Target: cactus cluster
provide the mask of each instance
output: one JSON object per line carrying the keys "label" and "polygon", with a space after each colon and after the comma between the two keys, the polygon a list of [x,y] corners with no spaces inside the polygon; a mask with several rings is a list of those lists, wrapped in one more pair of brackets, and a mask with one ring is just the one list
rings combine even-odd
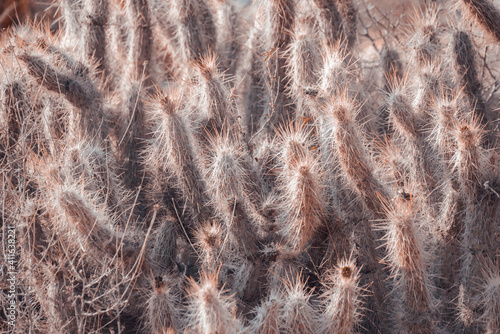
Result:
{"label": "cactus cluster", "polygon": [[247,5],[226,0],[57,0],[58,25],[22,24],[0,34],[0,220],[2,247],[0,266],[0,331],[22,333],[321,333],[500,333],[500,143],[499,139],[500,7],[489,0],[441,1],[416,5],[413,14],[390,15],[364,0],[264,0]]}

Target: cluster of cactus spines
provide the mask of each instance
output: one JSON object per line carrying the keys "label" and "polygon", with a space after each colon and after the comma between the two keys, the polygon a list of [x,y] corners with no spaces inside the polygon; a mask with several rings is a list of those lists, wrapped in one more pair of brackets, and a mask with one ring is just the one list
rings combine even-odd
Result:
{"label": "cluster of cactus spines", "polygon": [[[373,4],[351,0],[267,0],[248,5],[226,0],[58,0],[61,22],[49,29],[30,24],[13,27],[0,35],[0,187],[0,220],[2,244],[7,245],[7,229],[16,227],[16,332],[85,333],[388,333],[496,333],[500,331],[500,153],[498,149],[498,47],[500,10],[487,0],[462,0],[459,6],[424,4],[417,7],[409,28],[397,26],[408,14],[376,21]],[[0,331],[12,331],[6,306],[10,301],[8,284],[0,281]],[[0,268],[5,278],[12,262],[4,248]],[[471,29],[471,23],[480,26],[482,35]],[[379,36],[377,31],[391,30],[388,36]]]}

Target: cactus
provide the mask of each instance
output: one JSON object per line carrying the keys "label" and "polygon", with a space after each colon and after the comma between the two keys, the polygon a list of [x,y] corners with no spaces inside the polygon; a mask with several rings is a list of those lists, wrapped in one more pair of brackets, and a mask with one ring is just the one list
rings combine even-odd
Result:
{"label": "cactus", "polygon": [[361,315],[360,311],[362,307],[363,290],[359,283],[359,270],[352,259],[342,259],[336,267],[332,268],[326,278],[326,283],[327,289],[325,289],[324,297],[325,311],[321,320],[324,327],[324,333],[338,333],[347,334],[355,332],[360,321]]}
{"label": "cactus", "polygon": [[[498,333],[500,329],[500,179],[498,46],[500,9],[489,0],[461,0],[457,6],[419,1],[416,7],[394,15],[376,7],[376,0],[262,0],[247,4],[230,0],[58,0],[41,22],[20,21],[0,33],[0,232],[0,331],[22,333],[302,333]],[[10,6],[0,19],[3,23],[11,12]],[[410,21],[411,29],[398,25]]]}

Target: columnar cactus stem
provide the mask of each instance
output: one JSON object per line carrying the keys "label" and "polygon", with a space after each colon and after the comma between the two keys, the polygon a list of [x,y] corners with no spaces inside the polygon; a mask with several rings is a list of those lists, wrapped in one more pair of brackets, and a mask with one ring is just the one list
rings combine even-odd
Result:
{"label": "columnar cactus stem", "polygon": [[470,18],[472,20],[498,41],[500,41],[500,11],[488,0],[462,0],[463,5],[466,9],[465,11]]}
{"label": "columnar cactus stem", "polygon": [[149,86],[151,69],[152,53],[152,34],[150,12],[149,4],[147,0],[125,0],[125,4],[124,4],[130,30],[128,43],[128,53],[127,58],[129,69],[126,74],[126,80],[129,80],[133,78],[144,78],[147,87]]}
{"label": "columnar cactus stem", "polygon": [[317,75],[320,64],[319,49],[319,41],[312,26],[312,18],[308,17],[304,17],[296,22],[292,41],[289,47],[289,55],[287,67],[287,72],[290,79],[290,94],[295,100],[299,112],[304,116],[308,117],[310,112],[305,110],[309,97],[314,97],[318,94],[316,82],[318,81]]}
{"label": "columnar cactus stem", "polygon": [[401,308],[397,309],[402,313],[396,315],[397,326],[400,331],[411,333],[434,333],[436,329],[434,325],[434,305],[432,294],[431,282],[427,268],[427,258],[416,221],[417,213],[413,206],[412,199],[397,199],[393,206],[388,213],[388,221],[384,227],[386,231],[385,239],[390,267],[397,282],[395,288],[398,295],[396,303],[402,303]]}
{"label": "columnar cactus stem", "polygon": [[24,63],[29,73],[46,88],[51,91],[63,94],[68,101],[74,105],[74,118],[82,136],[87,135],[101,143],[106,139],[109,132],[109,125],[106,117],[101,94],[90,78],[83,76],[77,77],[73,73],[67,74],[60,71],[41,57],[35,56],[28,54],[19,54],[18,59]]}
{"label": "columnar cactus stem", "polygon": [[481,320],[486,324],[486,334],[492,334],[498,332],[500,329],[500,276],[498,264],[493,264],[490,260],[489,266],[486,270],[486,279],[483,285],[482,303],[484,308],[484,312]]}
{"label": "columnar cactus stem", "polygon": [[356,192],[368,210],[375,216],[380,216],[380,212],[376,209],[381,207],[381,200],[385,194],[381,184],[375,179],[373,162],[369,154],[363,141],[364,137],[360,128],[355,119],[357,112],[355,101],[353,101],[347,96],[342,96],[336,101],[332,101],[328,108],[328,113],[323,116],[333,128],[331,143],[334,147],[334,151],[338,156],[340,166],[342,169],[342,175],[349,187]]}
{"label": "columnar cactus stem", "polygon": [[453,40],[455,68],[460,79],[459,84],[464,87],[463,91],[469,100],[469,104],[474,110],[480,121],[485,125],[487,121],[485,113],[485,107],[481,92],[481,83],[479,80],[477,71],[474,46],[473,45],[471,39],[467,33],[463,31],[458,31],[453,34]]}
{"label": "columnar cactus stem", "polygon": [[319,328],[318,315],[310,302],[311,295],[305,291],[305,285],[298,277],[287,284],[281,316],[283,325],[282,330],[288,333],[295,334],[310,334],[317,333]]}
{"label": "columnar cactus stem", "polygon": [[108,0],[90,0],[83,3],[82,15],[78,18],[83,24],[82,44],[85,55],[90,58],[94,57],[99,64],[99,69],[104,71],[106,60],[105,62],[106,50],[106,36],[107,22],[109,15],[108,4]]}
{"label": "columnar cactus stem", "polygon": [[286,0],[273,0],[264,2],[259,10],[257,21],[268,33],[263,40],[263,47],[265,54],[265,64],[268,88],[271,99],[271,112],[264,112],[261,116],[261,123],[266,127],[268,134],[272,129],[271,124],[280,124],[286,119],[291,119],[294,113],[293,104],[286,93],[287,86],[286,65],[286,51],[292,40],[290,32],[293,31],[295,23],[295,6],[294,1]]}
{"label": "columnar cactus stem", "polygon": [[318,158],[311,151],[312,146],[308,134],[298,128],[297,124],[290,124],[288,129],[282,131],[283,150],[282,154],[282,170],[279,176],[283,195],[282,201],[284,209],[283,216],[279,218],[282,234],[287,243],[295,250],[302,251],[314,236],[319,227],[323,224],[326,210],[326,198],[323,172]]}
{"label": "columnar cactus stem", "polygon": [[324,328],[323,332],[330,334],[336,333],[343,334],[348,334],[355,333],[361,317],[362,301],[363,291],[359,284],[360,272],[352,259],[346,260],[345,259],[340,261],[336,267],[330,272],[326,278],[327,283],[324,295],[325,312],[322,316],[321,323]]}
{"label": "columnar cactus stem", "polygon": [[166,275],[164,276],[157,276],[152,284],[152,292],[147,302],[148,324],[151,331],[155,334],[162,334],[167,332],[167,330],[172,329],[176,326],[176,314],[178,307],[176,300],[178,298],[175,294],[175,290],[176,288],[174,280]]}
{"label": "columnar cactus stem", "polygon": [[325,39],[333,43],[334,43],[345,37],[344,27],[343,27],[341,14],[340,14],[337,1],[319,0],[314,0],[314,1],[320,12],[320,22],[321,30],[325,36]]}
{"label": "columnar cactus stem", "polygon": [[179,44],[180,50],[177,50],[182,58],[183,62],[192,62],[198,60],[216,47],[216,32],[212,15],[205,1],[175,0],[170,0],[170,9],[169,13],[171,20],[175,25],[176,29],[175,34],[175,39]]}
{"label": "columnar cactus stem", "polygon": [[[467,329],[474,330],[478,325],[475,321],[474,316],[478,311],[478,294],[474,286],[474,277],[478,277],[480,258],[482,254],[481,249],[487,249],[492,242],[488,230],[492,223],[488,215],[488,201],[479,204],[481,187],[483,183],[487,165],[481,143],[483,136],[482,128],[473,120],[456,123],[455,136],[457,150],[453,158],[454,166],[454,172],[456,173],[465,210],[463,238],[462,244],[463,258],[460,289],[461,296],[459,300],[460,320]],[[486,254],[490,255],[487,250]]]}
{"label": "columnar cactus stem", "polygon": [[237,245],[242,254],[249,256],[255,256],[258,248],[258,229],[265,224],[265,220],[261,215],[249,196],[249,190],[252,182],[250,166],[247,160],[248,156],[243,147],[237,145],[238,141],[234,139],[231,132],[219,134],[210,139],[208,163],[205,169],[205,178],[208,189],[213,199],[213,205],[225,223],[232,244]]}
{"label": "columnar cactus stem", "polygon": [[188,289],[189,303],[187,309],[186,326],[196,332],[205,334],[220,333],[226,333],[228,334],[237,333],[242,330],[240,320],[236,317],[235,310],[235,301],[229,296],[224,295],[218,288],[218,280],[216,275],[210,275],[206,273],[201,273],[200,284],[193,279],[189,281],[190,285]]}
{"label": "columnar cactus stem", "polygon": [[[201,173],[192,133],[183,114],[182,91],[178,89],[171,89],[171,90],[159,95],[157,100],[153,105],[151,109],[151,113],[155,121],[153,137],[150,144],[149,153],[146,164],[153,167],[153,173],[161,173],[154,178],[159,179],[163,171],[167,171],[175,176],[176,187],[181,191],[184,200],[192,212],[192,216],[198,216],[197,220],[201,221],[211,218],[205,206],[207,203],[203,179]],[[168,182],[166,179],[162,182]]]}

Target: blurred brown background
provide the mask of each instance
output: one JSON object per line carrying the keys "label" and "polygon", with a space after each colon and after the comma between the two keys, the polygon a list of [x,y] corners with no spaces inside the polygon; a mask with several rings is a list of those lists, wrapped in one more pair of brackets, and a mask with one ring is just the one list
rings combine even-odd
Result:
{"label": "blurred brown background", "polygon": [[12,24],[21,22],[27,19],[31,21],[40,22],[49,17],[53,17],[56,8],[50,9],[51,0],[0,0],[0,28],[3,29],[8,27]]}
{"label": "blurred brown background", "polygon": [[[53,19],[56,14],[55,6],[50,7],[52,0],[0,0],[0,28],[6,28],[15,23],[21,22],[27,19],[38,22],[49,19]],[[400,14],[414,5],[422,4],[426,0],[369,0],[364,2],[369,5],[374,5],[378,7],[381,12],[390,13],[391,17]],[[251,0],[238,0],[243,4],[247,5],[251,3]]]}

